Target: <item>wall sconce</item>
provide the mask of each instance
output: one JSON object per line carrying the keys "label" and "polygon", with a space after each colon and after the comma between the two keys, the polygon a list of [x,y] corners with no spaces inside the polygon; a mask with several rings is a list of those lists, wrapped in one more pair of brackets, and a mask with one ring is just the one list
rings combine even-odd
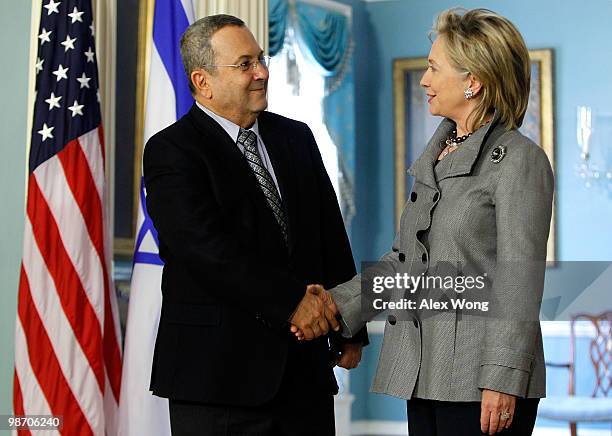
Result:
{"label": "wall sconce", "polygon": [[[577,167],[578,176],[583,180],[586,188],[590,188],[595,185],[612,192],[612,170],[606,161],[606,150],[596,150],[604,152],[600,159],[595,162],[593,161],[594,153],[592,141],[594,135],[599,127],[607,127],[605,123],[601,123],[601,126],[594,126],[594,116],[592,108],[588,106],[577,106],[577,126],[576,130],[577,136],[577,143],[580,148],[580,161]],[[608,128],[612,128],[612,123],[609,124]],[[598,134],[597,137],[603,137]]]}

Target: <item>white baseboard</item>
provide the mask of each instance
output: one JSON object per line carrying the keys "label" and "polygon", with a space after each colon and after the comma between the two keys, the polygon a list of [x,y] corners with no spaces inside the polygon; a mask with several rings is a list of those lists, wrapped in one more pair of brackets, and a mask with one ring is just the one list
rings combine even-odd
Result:
{"label": "white baseboard", "polygon": [[353,421],[351,427],[351,434],[354,436],[377,436],[381,435],[388,436],[406,436],[408,433],[406,420],[402,422],[394,421],[380,421],[365,420],[361,421]]}
{"label": "white baseboard", "polygon": [[[534,429],[533,436],[570,436],[569,426],[565,428],[557,428],[543,427]],[[610,429],[581,429],[578,423],[577,436],[609,436],[612,434]]]}
{"label": "white baseboard", "polygon": [[[541,324],[542,333],[543,337],[558,337],[565,338],[570,336],[570,325],[569,321],[542,321]],[[595,335],[595,329],[590,321],[577,321],[575,327],[575,334],[577,338],[593,338]],[[371,321],[367,323],[368,333],[381,335],[384,333],[385,321]]]}
{"label": "white baseboard", "polygon": [[[351,425],[351,436],[408,436],[407,422],[389,421],[376,421],[364,420],[362,421],[353,421]],[[569,436],[569,428],[543,427],[538,427],[533,431],[533,436]],[[610,429],[581,429],[579,423],[578,428],[578,436],[609,436],[612,434]]]}

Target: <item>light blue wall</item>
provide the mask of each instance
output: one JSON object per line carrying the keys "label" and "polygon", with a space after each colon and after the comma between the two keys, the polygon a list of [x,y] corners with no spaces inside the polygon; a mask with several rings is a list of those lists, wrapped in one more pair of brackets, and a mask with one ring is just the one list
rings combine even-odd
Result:
{"label": "light blue wall", "polygon": [[26,109],[28,74],[27,69],[29,46],[29,35],[31,2],[0,0],[0,46],[0,51],[3,60],[0,64],[0,144],[1,148],[0,171],[0,196],[2,203],[0,210],[0,414],[12,413],[12,384],[14,353],[13,353],[19,265],[21,255],[24,218],[25,164],[26,120]]}
{"label": "light blue wall", "polygon": [[[0,64],[0,144],[2,153],[0,161],[0,198],[2,202],[0,209],[0,415],[12,413],[12,392],[14,361],[14,344],[18,283],[23,241],[26,163],[26,140],[29,135],[27,131],[27,97],[31,2],[0,0],[0,51],[3,60]],[[126,281],[124,263],[119,262],[119,267],[114,268],[115,276]],[[131,273],[131,263],[127,262],[127,278]],[[122,310],[122,301],[119,305]]]}
{"label": "light blue wall", "polygon": [[[580,183],[575,173],[579,150],[576,144],[576,106],[591,105],[597,116],[612,115],[612,25],[612,0],[590,0],[586,2],[565,2],[557,0],[501,0],[473,1],[431,0],[427,1],[405,0],[370,2],[343,0],[353,6],[354,19],[356,103],[356,193],[357,214],[351,229],[351,240],[357,262],[374,260],[389,249],[394,233],[394,133],[392,79],[392,63],[394,58],[427,56],[430,46],[427,35],[435,16],[444,9],[459,5],[467,8],[484,7],[500,13],[514,22],[522,33],[529,48],[553,48],[555,56],[554,82],[557,225],[557,255],[559,260],[612,260],[612,195],[596,190],[587,191]],[[371,345],[365,350],[362,365],[351,374],[351,389],[357,397],[353,407],[353,419],[404,420],[406,414],[404,402],[368,392],[378,358],[381,336],[373,336]],[[545,338],[546,355],[554,358],[568,349],[567,338]],[[549,394],[566,388],[566,379],[562,372],[549,371]],[[608,142],[602,142],[601,133],[594,133],[593,147],[610,146],[612,119],[608,119]],[[558,269],[549,270],[547,283],[554,282],[566,265],[560,265]],[[592,374],[579,381],[582,387],[591,386]],[[602,308],[612,308],[612,299],[602,302]],[[589,363],[586,351],[580,364]]]}

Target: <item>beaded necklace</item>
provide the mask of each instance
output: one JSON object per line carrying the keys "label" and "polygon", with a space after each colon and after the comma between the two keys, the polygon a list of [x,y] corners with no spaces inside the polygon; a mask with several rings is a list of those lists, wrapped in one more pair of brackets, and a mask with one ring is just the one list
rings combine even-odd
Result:
{"label": "beaded necklace", "polygon": [[[472,134],[472,131],[467,134],[459,137],[456,136],[457,132],[456,130],[452,130],[450,138],[449,136],[445,141],[446,147],[439,156],[438,160],[440,160],[446,156],[452,151],[457,148],[460,144],[467,140]],[[481,128],[491,121],[489,120],[478,127]],[[451,150],[452,146],[455,148]]]}

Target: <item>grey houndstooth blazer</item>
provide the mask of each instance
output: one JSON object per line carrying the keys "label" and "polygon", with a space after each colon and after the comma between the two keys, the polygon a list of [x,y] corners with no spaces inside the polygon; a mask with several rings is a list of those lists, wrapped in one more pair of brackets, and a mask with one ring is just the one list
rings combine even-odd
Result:
{"label": "grey houndstooth blazer", "polygon": [[[491,317],[473,316],[458,309],[440,312],[433,316],[424,316],[423,311],[390,311],[385,326],[384,339],[372,391],[405,399],[420,398],[447,401],[480,401],[482,388],[529,398],[545,397],[545,372],[541,332],[538,316],[542,298],[547,241],[551,218],[554,184],[552,169],[544,151],[516,130],[506,131],[495,117],[491,123],[478,130],[452,153],[436,164],[442,145],[455,126],[450,119],[443,120],[423,153],[408,171],[415,179],[413,190],[403,212],[392,250],[383,256],[377,268],[385,274],[407,273],[412,276],[435,273],[436,267],[446,261],[467,264],[489,277],[488,297],[497,305],[498,315]],[[330,290],[343,318],[344,335],[349,336],[375,315],[368,303],[363,304],[360,275]],[[532,317],[520,319],[523,313],[530,313]]]}

